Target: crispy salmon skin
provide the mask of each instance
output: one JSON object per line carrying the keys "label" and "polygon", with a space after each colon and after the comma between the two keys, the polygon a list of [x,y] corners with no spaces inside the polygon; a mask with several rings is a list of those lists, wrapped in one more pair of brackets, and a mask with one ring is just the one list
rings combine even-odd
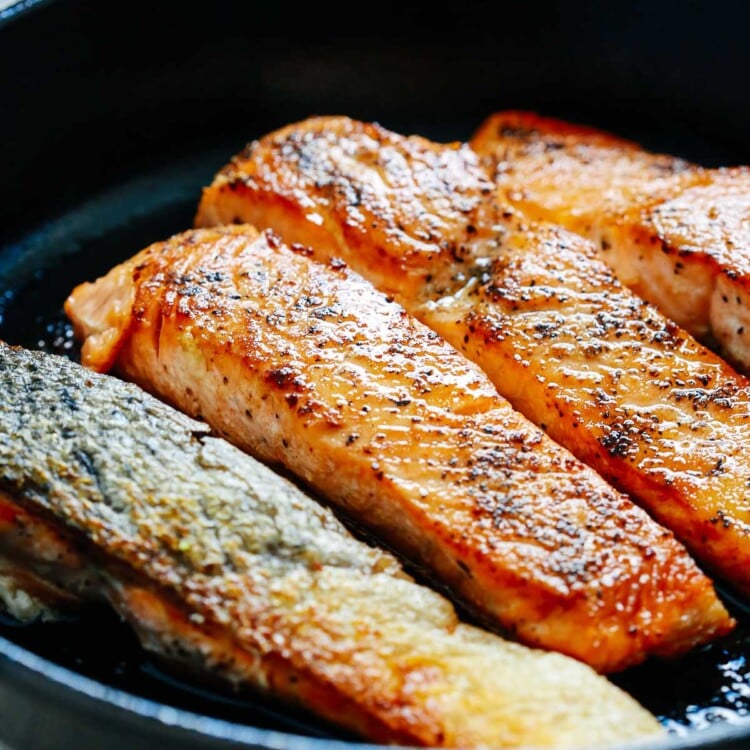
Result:
{"label": "crispy salmon skin", "polygon": [[660,732],[657,722],[625,694],[575,660],[526,648],[460,623],[448,601],[407,578],[393,557],[354,539],[329,512],[288,482],[192,421],[129,384],[85,370],[67,360],[0,346],[0,461],[0,554],[70,597],[107,599],[133,625],[148,648],[188,664],[197,674],[217,676],[299,704],[374,741],[465,747],[596,747]]}
{"label": "crispy salmon skin", "polygon": [[664,311],[666,315],[700,339],[715,343],[723,354],[745,371],[750,369],[750,173],[744,168],[709,170],[670,156],[647,153],[638,145],[595,130],[524,112],[501,112],[487,119],[472,138],[471,145],[485,160],[506,201],[520,208],[529,218],[551,220],[592,239],[623,282]]}
{"label": "crispy salmon skin", "polygon": [[491,623],[511,631],[524,642],[573,655],[605,672],[640,662],[649,653],[673,655],[727,631],[732,623],[709,582],[670,534],[511,408],[479,369],[388,298],[336,260],[327,265],[311,261],[307,247],[286,248],[272,233],[259,235],[250,227],[193,231],[151,246],[95,283],[77,287],[66,306],[83,343],[84,362],[114,362],[119,371],[191,414],[199,414],[224,436],[266,461],[283,465],[433,574]]}
{"label": "crispy salmon skin", "polygon": [[287,242],[307,244],[319,260],[342,258],[483,368],[503,396],[547,433],[648,509],[658,520],[671,528],[699,559],[746,593],[750,588],[750,382],[618,282],[589,241],[554,225],[531,222],[502,201],[475,153],[465,145],[439,145],[416,136],[405,137],[372,124],[336,117],[316,118],[289,126],[251,144],[225,167],[203,194],[196,223],[206,225],[240,220],[274,228]]}

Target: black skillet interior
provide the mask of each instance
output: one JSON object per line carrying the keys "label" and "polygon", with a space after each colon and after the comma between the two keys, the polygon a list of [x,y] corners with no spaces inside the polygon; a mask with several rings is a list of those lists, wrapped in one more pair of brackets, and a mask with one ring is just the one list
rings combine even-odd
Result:
{"label": "black skillet interior", "polygon": [[[604,127],[657,148],[708,164],[750,163],[750,99],[744,92],[750,49],[745,41],[750,5],[653,4],[643,0],[622,7],[601,3],[462,3],[448,12],[393,3],[357,7],[337,2],[303,6],[226,2],[199,5],[171,2],[100,3],[95,0],[34,0],[0,15],[0,216],[0,339],[76,356],[70,332],[61,313],[61,303],[74,284],[95,277],[145,245],[189,226],[201,186],[246,140],[313,113],[342,113],[441,140],[466,139],[487,113],[500,108],[527,108]],[[345,737],[307,717],[254,698],[201,690],[167,674],[142,653],[129,631],[108,613],[94,612],[73,623],[22,627],[0,619],[1,638],[124,693],[241,724],[312,737]],[[699,731],[714,722],[741,723],[715,746],[739,747],[750,730],[740,722],[750,708],[750,615],[741,602],[731,600],[741,626],[733,636],[671,664],[653,662],[613,678],[661,717],[686,744],[713,735]]]}

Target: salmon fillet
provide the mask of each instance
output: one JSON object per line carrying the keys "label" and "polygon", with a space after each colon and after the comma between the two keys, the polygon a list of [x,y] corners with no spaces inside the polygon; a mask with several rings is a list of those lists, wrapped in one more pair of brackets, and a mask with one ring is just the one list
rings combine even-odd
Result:
{"label": "salmon fillet", "polygon": [[213,676],[299,704],[374,741],[465,747],[598,747],[660,732],[657,722],[624,693],[575,660],[519,646],[459,622],[449,602],[406,577],[393,557],[354,539],[330,513],[264,466],[209,433],[208,429],[120,380],[94,374],[66,360],[0,346],[0,461],[0,554],[25,574],[74,599],[109,601],[136,630],[146,647],[207,677]]}
{"label": "salmon fillet", "polygon": [[556,440],[637,501],[678,536],[700,560],[747,594],[750,586],[750,382],[618,282],[589,241],[553,225],[529,221],[501,203],[476,156],[466,145],[437,145],[419,137],[404,137],[377,126],[340,118],[320,118],[289,126],[252,144],[223,169],[203,195],[197,217],[198,225],[245,221],[274,228],[287,242],[309,244],[318,259],[341,258],[482,367],[504,397]]}
{"label": "salmon fillet", "polygon": [[709,583],[674,537],[516,412],[497,393],[481,370],[338,261],[325,265],[312,262],[305,247],[287,248],[272,234],[259,235],[250,227],[192,231],[151,246],[95,283],[78,286],[65,306],[84,342],[83,362],[99,366],[114,363],[119,371],[190,414],[199,415],[223,436],[265,461],[285,467],[446,584],[493,626],[501,626],[526,643],[564,652],[607,672],[641,661],[648,653],[674,655],[728,630],[732,623]]}
{"label": "salmon fillet", "polygon": [[669,156],[648,153],[637,145],[605,133],[524,112],[504,112],[489,117],[470,141],[495,177],[504,199],[533,219],[554,221],[595,241],[604,260],[614,268],[620,280],[698,338],[712,345],[746,372],[750,367],[750,173],[744,168],[708,170]]}

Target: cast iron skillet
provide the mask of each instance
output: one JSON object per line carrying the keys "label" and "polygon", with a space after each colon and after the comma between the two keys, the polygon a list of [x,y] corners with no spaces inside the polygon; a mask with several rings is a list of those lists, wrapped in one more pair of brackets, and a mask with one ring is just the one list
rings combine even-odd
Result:
{"label": "cast iron skillet", "polygon": [[[61,303],[74,284],[95,277],[147,244],[189,227],[202,184],[249,139],[307,115],[342,113],[441,140],[465,139],[487,114],[501,108],[526,108],[604,127],[658,149],[708,164],[750,163],[750,97],[745,96],[750,50],[745,40],[750,7],[631,3],[626,10],[599,3],[495,3],[490,9],[467,1],[447,14],[389,3],[355,8],[338,2],[310,3],[302,10],[287,5],[226,2],[202,6],[165,1],[25,0],[0,15],[0,339],[76,357],[70,330],[61,313]],[[0,740],[20,749],[219,748],[354,749],[353,739],[305,714],[255,697],[202,688],[162,669],[141,651],[132,633],[110,613],[92,610],[71,623],[26,626],[0,619]],[[734,635],[670,664],[655,661],[612,678],[659,716],[673,734],[641,748],[742,748],[750,744],[750,609],[725,589],[722,593],[741,624]]]}

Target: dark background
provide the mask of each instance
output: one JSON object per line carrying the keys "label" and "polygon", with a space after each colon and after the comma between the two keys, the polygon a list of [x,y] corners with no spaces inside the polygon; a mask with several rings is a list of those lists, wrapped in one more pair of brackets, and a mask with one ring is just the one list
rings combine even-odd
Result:
{"label": "dark background", "polygon": [[28,12],[0,21],[0,213],[5,239],[105,185],[199,148],[226,144],[229,149],[286,122],[313,114],[342,113],[442,139],[466,138],[487,113],[504,107],[529,108],[601,126],[707,164],[750,162],[750,96],[747,91],[750,68],[750,4],[717,2],[530,2],[453,2],[447,12],[435,4],[324,2],[233,1],[196,3],[167,0],[49,0],[39,2]]}

